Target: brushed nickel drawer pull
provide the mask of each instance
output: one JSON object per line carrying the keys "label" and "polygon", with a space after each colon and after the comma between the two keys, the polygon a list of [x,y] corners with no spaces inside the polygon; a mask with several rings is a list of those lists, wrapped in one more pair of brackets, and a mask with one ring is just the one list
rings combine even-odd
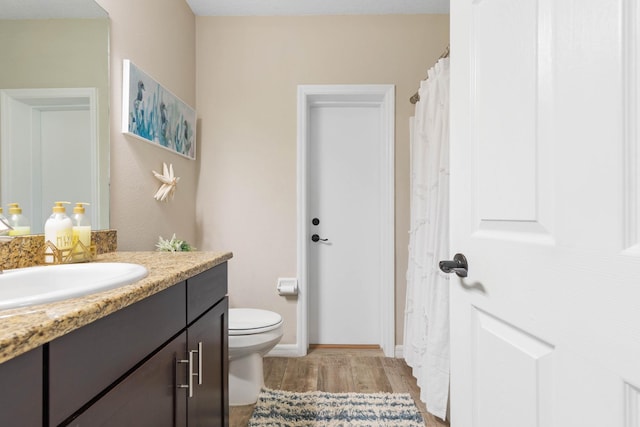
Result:
{"label": "brushed nickel drawer pull", "polygon": [[[188,365],[188,371],[189,379],[188,384],[177,384],[177,388],[179,388],[184,389],[184,388],[188,389],[189,397],[193,397],[192,380],[192,366],[191,353],[189,353],[189,359],[180,359],[176,360],[177,365],[178,364],[182,364],[184,363]],[[176,377],[176,383],[178,382]],[[176,374],[177,376],[177,371]]]}

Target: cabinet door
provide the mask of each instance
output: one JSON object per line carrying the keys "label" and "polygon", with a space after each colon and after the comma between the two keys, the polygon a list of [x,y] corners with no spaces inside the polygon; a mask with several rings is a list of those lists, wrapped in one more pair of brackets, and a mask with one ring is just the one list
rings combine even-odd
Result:
{"label": "cabinet door", "polygon": [[188,337],[188,350],[195,350],[202,349],[202,353],[194,357],[195,370],[200,374],[194,378],[194,385],[193,396],[187,399],[189,427],[202,426],[228,426],[228,301],[226,297],[202,316],[187,329]]}
{"label": "cabinet door", "polygon": [[3,386],[0,390],[0,425],[8,427],[15,426],[25,427],[30,426],[41,426],[43,422],[43,380],[43,362],[42,347],[39,347],[0,365],[0,382]]}
{"label": "cabinet door", "polygon": [[176,386],[176,374],[179,382],[183,379],[182,368],[177,367],[177,360],[182,359],[186,348],[186,332],[182,332],[140,367],[85,411],[72,421],[69,425],[78,427],[107,426],[122,427],[126,426],[137,427],[147,426],[160,427],[185,426],[186,416],[184,401],[184,392]]}

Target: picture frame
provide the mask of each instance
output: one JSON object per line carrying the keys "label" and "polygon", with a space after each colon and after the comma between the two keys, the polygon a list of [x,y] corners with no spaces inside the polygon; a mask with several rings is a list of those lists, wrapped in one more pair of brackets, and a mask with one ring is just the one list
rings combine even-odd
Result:
{"label": "picture frame", "polygon": [[175,95],[126,58],[123,62],[123,96],[122,129],[123,133],[165,149],[194,161],[196,157],[196,111]]}

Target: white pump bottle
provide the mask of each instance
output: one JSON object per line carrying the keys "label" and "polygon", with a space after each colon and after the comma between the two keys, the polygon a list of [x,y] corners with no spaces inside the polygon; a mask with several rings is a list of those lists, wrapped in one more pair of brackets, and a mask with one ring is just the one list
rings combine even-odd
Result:
{"label": "white pump bottle", "polygon": [[[45,230],[45,242],[49,241],[49,242],[53,243],[58,250],[62,251],[71,249],[73,244],[72,223],[71,219],[66,214],[64,203],[68,204],[70,202],[55,202],[55,205],[52,209],[53,213],[45,223],[44,232]],[[53,251],[50,248],[46,248],[45,255],[45,263],[54,263]]]}

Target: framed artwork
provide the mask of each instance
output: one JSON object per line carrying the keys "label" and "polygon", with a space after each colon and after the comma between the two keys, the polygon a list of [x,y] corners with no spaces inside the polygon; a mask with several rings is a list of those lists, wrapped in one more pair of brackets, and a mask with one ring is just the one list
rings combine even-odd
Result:
{"label": "framed artwork", "polygon": [[125,59],[123,63],[123,106],[122,129],[123,133],[130,135],[168,150],[193,160],[195,160],[196,146],[196,112],[184,102],[153,79],[130,61]]}

